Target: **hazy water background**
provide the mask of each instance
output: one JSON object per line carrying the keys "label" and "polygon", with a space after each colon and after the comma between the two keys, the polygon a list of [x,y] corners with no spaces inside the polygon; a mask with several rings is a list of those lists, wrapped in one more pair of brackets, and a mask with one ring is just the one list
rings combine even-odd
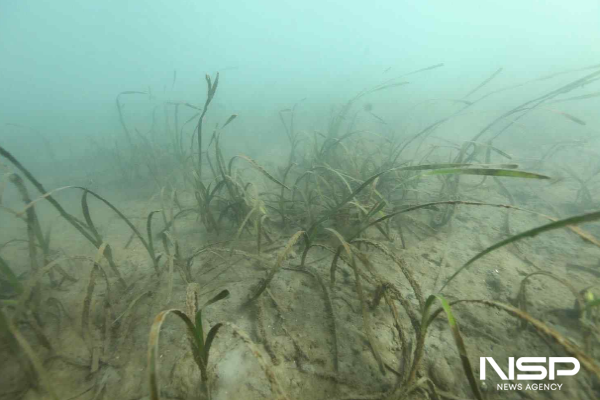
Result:
{"label": "hazy water background", "polygon": [[[60,161],[72,156],[65,143],[69,142],[76,156],[91,146],[90,136],[107,144],[123,137],[115,105],[116,94],[125,90],[151,90],[154,98],[139,97],[124,99],[127,122],[143,131],[149,121],[150,104],[180,100],[199,104],[204,101],[205,89],[204,74],[221,71],[222,81],[212,113],[239,113],[241,121],[230,135],[242,137],[247,149],[279,141],[285,144],[276,112],[306,97],[296,120],[306,129],[325,127],[330,106],[345,100],[364,87],[418,68],[443,62],[445,66],[413,81],[410,86],[373,98],[377,113],[397,127],[407,119],[402,111],[424,99],[461,97],[501,66],[505,69],[489,90],[567,69],[596,64],[600,58],[600,2],[593,0],[567,2],[556,0],[534,1],[359,1],[116,1],[86,2],[61,0],[49,2],[21,0],[0,2],[0,141],[37,172],[48,172],[49,157],[40,147],[39,135],[29,130],[3,125],[7,123],[26,125],[39,131],[51,144]],[[515,104],[515,98],[531,98],[536,88],[528,87],[523,91],[512,91],[488,101],[485,109],[498,109]],[[576,103],[577,110],[589,119],[596,118],[597,101]],[[551,117],[537,114],[541,120],[538,135],[549,135],[543,124]],[[177,79],[172,89],[173,71],[177,70]]]}
{"label": "hazy water background", "polygon": [[[407,138],[461,108],[454,103],[430,99],[461,99],[498,69],[503,71],[470,101],[495,90],[572,69],[600,64],[600,1],[496,1],[240,1],[18,1],[0,0],[0,145],[10,151],[50,189],[68,185],[85,186],[106,196],[136,223],[143,223],[161,188],[175,189],[184,179],[161,176],[161,184],[156,184],[146,169],[139,183],[120,175],[112,154],[117,146],[136,163],[145,160],[134,153],[148,148],[134,130],[161,145],[152,148],[170,151],[163,104],[181,101],[202,106],[206,97],[205,74],[221,73],[218,91],[208,113],[204,137],[234,112],[239,117],[222,133],[226,158],[241,151],[257,160],[276,176],[287,163],[289,145],[278,112],[300,102],[295,114],[295,124],[309,139],[315,130],[326,132],[332,107],[343,104],[361,90],[415,70],[442,63],[443,67],[406,77],[408,85],[372,94],[356,104],[356,111],[368,105],[385,126],[368,113],[360,113],[356,126],[376,134]],[[492,143],[515,157],[510,161],[560,179],[562,166],[569,165],[585,178],[598,169],[600,157],[600,96],[581,101],[541,105]],[[449,248],[455,266],[499,238],[497,226],[510,224],[500,214],[478,210],[456,221],[456,242],[411,236],[405,256],[428,290],[434,290]],[[590,69],[540,81],[494,95],[436,129],[426,140],[443,145],[472,139],[478,131],[503,112],[588,74]],[[555,215],[568,215],[599,208],[599,202],[576,202],[577,182],[573,179],[566,183],[507,182],[520,206]],[[480,283],[459,285],[463,297],[507,300],[524,276],[524,264],[513,255],[504,253],[485,265],[493,269],[468,276]],[[566,264],[596,265],[598,255],[583,244],[555,236],[527,252],[545,267],[560,269]],[[67,254],[93,254],[96,250],[54,213],[46,203],[40,201],[43,225],[53,228],[53,246]],[[144,250],[119,249],[120,263],[130,280],[150,279],[153,273]],[[130,232],[109,208],[95,206],[94,217],[112,243],[127,243]],[[26,235],[26,225],[8,213],[0,213],[0,244]],[[209,241],[199,223],[190,218],[181,235],[182,247],[187,250]],[[149,94],[121,97],[126,123],[138,147],[128,148],[114,99],[122,91],[145,91]],[[560,152],[542,168],[533,161],[556,143],[570,139],[586,143]],[[145,368],[146,347],[125,346],[131,353],[123,370],[139,373]],[[65,190],[56,196],[68,210],[80,210],[81,192]],[[79,310],[83,286],[63,292],[69,310]],[[24,203],[12,186],[4,195],[2,206],[20,210]],[[25,270],[27,257],[15,245],[6,251],[19,272]],[[548,308],[555,299],[561,308],[567,295],[552,288],[538,304]],[[502,319],[486,319],[490,332],[513,339]],[[146,383],[146,377],[123,374],[128,385],[119,395],[140,392],[136,382]],[[506,203],[500,192],[482,187],[477,200]],[[136,345],[146,342],[149,325],[139,323],[130,337]],[[512,220],[514,234],[532,227],[533,219],[516,215]],[[56,385],[73,394],[81,380],[71,375]],[[562,96],[569,97],[599,92],[600,81]],[[177,281],[171,305],[181,306],[185,288]],[[153,316],[165,305],[144,300],[145,314]],[[180,108],[180,127],[195,111]],[[586,122],[584,126],[557,114],[565,111]],[[69,350],[82,350],[85,346],[72,346],[68,336],[59,331]],[[242,378],[237,359],[226,367]],[[88,270],[73,268],[83,284]],[[185,131],[188,141],[195,125],[190,122]],[[174,108],[170,105],[168,119],[172,130]],[[589,283],[587,277],[576,280],[578,288]],[[285,290],[301,281],[290,277]],[[0,190],[6,176],[0,163]],[[246,276],[227,284],[249,283]],[[151,133],[153,109],[156,117],[155,131]],[[425,144],[413,162],[420,162]],[[599,237],[597,224],[589,230]],[[416,155],[413,147],[402,156]],[[486,336],[479,343],[489,349]],[[317,309],[309,301],[304,309]],[[429,260],[440,256],[440,265]],[[364,380],[370,376],[357,370]],[[494,135],[503,125],[488,132]]]}

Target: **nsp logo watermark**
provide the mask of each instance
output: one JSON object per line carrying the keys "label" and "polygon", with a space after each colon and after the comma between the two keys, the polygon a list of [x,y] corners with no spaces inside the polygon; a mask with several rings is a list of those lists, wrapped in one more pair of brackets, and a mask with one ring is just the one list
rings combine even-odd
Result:
{"label": "nsp logo watermark", "polygon": [[[515,364],[515,357],[509,357],[508,362],[508,375],[504,372],[492,357],[480,357],[480,380],[484,381],[486,378],[486,364],[490,365],[496,373],[498,377],[504,381],[515,380],[515,365],[518,372],[528,372],[516,374],[516,381],[534,381],[547,379],[551,381],[555,380],[556,376],[573,376],[577,374],[580,369],[580,363],[575,357],[521,357],[517,359]],[[551,383],[549,384],[527,384],[524,390],[561,390],[562,384]],[[523,384],[497,384],[497,390],[523,390]],[[556,368],[560,364],[568,364],[573,365],[571,369]]]}

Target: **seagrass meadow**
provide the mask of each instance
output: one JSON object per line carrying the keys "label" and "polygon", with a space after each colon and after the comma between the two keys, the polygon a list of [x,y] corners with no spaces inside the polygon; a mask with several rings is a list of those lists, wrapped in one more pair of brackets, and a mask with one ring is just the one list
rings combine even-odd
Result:
{"label": "seagrass meadow", "polygon": [[[274,112],[281,140],[259,151],[237,147],[247,116],[218,110],[215,100],[228,81],[221,74],[205,75],[203,92],[183,101],[154,101],[144,129],[134,123],[126,105],[148,98],[150,91],[123,91],[115,95],[115,117],[120,127],[117,141],[91,142],[76,158],[85,175],[67,171],[39,176],[0,142],[0,356],[0,399],[314,399],[359,400],[426,399],[592,399],[600,397],[599,298],[600,149],[597,130],[574,105],[597,101],[600,65],[562,71],[504,86],[496,84],[503,70],[493,71],[455,98],[432,98],[401,111],[403,124],[394,125],[376,108],[381,96],[397,97],[445,67],[440,63],[384,78],[329,109],[324,125],[307,129],[302,100]],[[510,356],[577,357],[581,366],[579,374],[534,382],[561,384],[560,391],[500,390],[501,380],[488,365],[486,380],[480,380],[480,357],[493,357],[505,371]],[[492,100],[518,90],[518,100],[500,110],[486,107]],[[551,135],[529,141],[542,118],[558,129]],[[53,144],[40,139],[38,145],[58,165]],[[1,129],[31,129],[9,124]]]}

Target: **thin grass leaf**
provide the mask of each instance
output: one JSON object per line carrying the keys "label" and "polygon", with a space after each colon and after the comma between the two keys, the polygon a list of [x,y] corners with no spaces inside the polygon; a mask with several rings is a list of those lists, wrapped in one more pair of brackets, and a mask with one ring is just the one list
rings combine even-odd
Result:
{"label": "thin grass leaf", "polygon": [[151,400],[160,400],[160,391],[158,379],[159,365],[159,337],[161,328],[167,316],[172,313],[179,317],[186,325],[188,333],[191,337],[195,337],[195,328],[193,323],[182,310],[175,309],[171,309],[160,312],[155,318],[151,328],[149,337],[147,363],[149,374],[150,396]]}
{"label": "thin grass leaf", "polygon": [[[461,303],[465,303],[478,304],[498,309],[504,311],[514,317],[525,321],[533,326],[538,332],[551,338],[564,349],[566,353],[578,359],[581,365],[589,372],[595,375],[596,379],[600,379],[600,365],[582,349],[573,344],[572,341],[547,325],[515,307],[495,301],[485,300],[458,300],[450,303],[451,306]],[[432,321],[442,310],[440,309],[431,314]]]}
{"label": "thin grass leaf", "polygon": [[461,335],[458,323],[455,318],[450,305],[442,295],[430,295],[426,301],[423,313],[421,329],[417,346],[417,352],[420,352],[415,358],[409,379],[411,383],[416,377],[417,368],[421,358],[423,350],[425,338],[429,327],[437,315],[437,313],[432,313],[431,309],[436,299],[440,302],[443,310],[446,314],[451,331],[460,357],[464,372],[468,380],[472,391],[476,399],[483,400],[483,397],[479,388],[479,384],[475,378],[464,342]]}
{"label": "thin grass leaf", "polygon": [[463,205],[488,206],[502,208],[515,209],[530,212],[527,210],[522,209],[510,205],[502,204],[485,203],[468,201],[451,200],[449,201],[443,201],[426,203],[410,207],[391,213],[358,228],[357,231],[349,236],[349,241],[355,238],[362,232],[372,226],[390,219],[397,215],[419,209],[428,208],[433,208],[437,205],[441,205],[445,204],[452,205]]}
{"label": "thin grass leaf", "polygon": [[443,175],[447,174],[470,175],[480,175],[502,177],[508,177],[532,179],[550,179],[550,177],[535,173],[505,169],[498,169],[492,168],[488,169],[474,168],[451,168],[449,169],[438,169],[421,174],[424,175]]}
{"label": "thin grass leaf", "polygon": [[473,94],[478,91],[486,85],[491,81],[503,71],[502,67],[497,70],[489,77],[471,91],[466,95],[465,94],[464,98],[467,98]]}
{"label": "thin grass leaf", "polygon": [[[17,212],[16,216],[20,217],[24,215],[28,209],[32,207],[40,201],[46,199],[50,196],[62,190],[71,188],[74,186],[64,186],[66,187],[61,187],[53,190],[43,195],[32,201],[24,207],[21,211]],[[1,192],[0,194],[0,201],[1,199]]]}
{"label": "thin grass leaf", "polygon": [[[357,294],[361,303],[361,311],[363,322],[363,329],[371,348],[376,361],[382,374],[385,375],[386,373],[385,365],[382,358],[377,342],[375,341],[371,326],[370,317],[365,300],[359,271],[355,260],[354,253],[350,246],[339,232],[331,228],[325,228],[334,234],[338,238],[346,253],[355,276],[355,285]],[[368,264],[368,260],[357,253],[358,258],[366,265]],[[332,272],[334,269],[332,264],[332,266]]]}
{"label": "thin grass leaf", "polygon": [[260,172],[273,182],[287,189],[288,190],[292,190],[274,177],[255,161],[249,157],[242,155],[238,155],[231,158],[228,169],[231,176],[231,170],[233,161],[237,158],[240,158],[246,160],[254,168]]}
{"label": "thin grass leaf", "polygon": [[425,305],[425,303],[422,292],[420,286],[414,277],[410,269],[406,267],[406,265],[404,261],[388,248],[382,244],[368,239],[354,239],[351,243],[364,243],[372,246],[378,249],[391,259],[400,269],[408,281],[411,286],[416,297],[419,303],[420,308],[423,309]]}
{"label": "thin grass leaf", "polygon": [[510,155],[496,147],[491,145],[490,143],[484,143],[469,141],[465,141],[471,143],[472,143],[478,146],[487,148],[499,154],[508,159],[513,159]]}
{"label": "thin grass leaf", "polygon": [[247,305],[259,297],[268,286],[271,281],[277,272],[282,266],[288,254],[292,251],[293,247],[298,240],[306,232],[302,231],[298,231],[292,236],[288,242],[283,250],[279,253],[275,263],[269,272],[266,278],[261,283],[254,294],[253,294],[246,303]]}
{"label": "thin grass leaf", "polygon": [[196,311],[194,318],[195,325],[193,346],[196,348],[194,352],[196,359],[196,361],[200,369],[203,382],[207,382],[208,378],[207,369],[208,365],[210,345],[212,342],[221,324],[212,328],[209,332],[210,343],[205,342],[202,317],[203,309],[216,302],[224,299],[228,297],[230,293],[228,290],[223,290],[204,304],[203,306]]}
{"label": "thin grass leaf", "polygon": [[[532,277],[541,275],[552,279],[558,282],[567,288],[572,294],[575,297],[577,306],[580,313],[584,310],[586,303],[584,298],[579,291],[574,288],[571,284],[564,279],[549,272],[545,271],[536,271],[525,276],[522,280],[517,295],[517,299],[519,307],[523,312],[527,312],[527,307],[526,284]],[[523,321],[521,326],[522,330],[525,326],[527,322]]]}
{"label": "thin grass leaf", "polygon": [[154,267],[158,272],[158,265],[155,252],[153,240],[152,229],[152,218],[154,214],[163,211],[161,210],[154,210],[149,213],[147,217],[147,221],[146,226],[148,242],[147,243],[147,249],[152,259]]}
{"label": "thin grass leaf", "polygon": [[210,350],[213,342],[219,330],[223,325],[223,323],[217,323],[210,329],[207,335],[206,340],[204,344],[204,348],[205,362],[207,366],[208,364],[208,358],[210,354]]}
{"label": "thin grass leaf", "polygon": [[393,83],[384,85],[373,89],[367,92],[368,94],[383,90],[392,88],[406,85],[410,83],[411,82],[399,82],[397,83]]}
{"label": "thin grass leaf", "polygon": [[[84,337],[89,340],[90,348],[92,348],[93,337],[91,323],[89,316],[90,316],[90,311],[94,289],[96,285],[96,278],[98,273],[104,273],[100,265],[101,260],[109,247],[107,243],[103,242],[99,247],[90,273],[90,276],[87,287],[86,295],[83,302],[83,307],[81,321],[81,331]],[[108,282],[107,280],[107,293],[108,291]]]}
{"label": "thin grass leaf", "polygon": [[553,101],[548,103],[548,104],[564,102],[568,101],[581,100],[585,99],[594,98],[600,96],[600,92],[595,92],[589,94],[562,99],[556,100]]}
{"label": "thin grass leaf", "polygon": [[41,385],[53,400],[57,400],[59,399],[47,374],[44,368],[41,360],[35,352],[25,337],[21,333],[15,325],[0,307],[0,326],[6,326],[10,333],[15,339],[27,357],[31,364],[40,381]]}
{"label": "thin grass leaf", "polygon": [[137,229],[129,220],[126,216],[111,203],[105,199],[101,196],[86,188],[82,187],[74,187],[86,191],[104,203],[110,208],[124,221],[140,240],[148,252],[151,257],[152,257],[153,263],[156,263],[152,250],[149,246],[148,242],[146,240]]}
{"label": "thin grass leaf", "polygon": [[200,309],[200,311],[202,310],[208,306],[226,298],[229,297],[230,293],[228,290],[223,290],[206,302]]}
{"label": "thin grass leaf", "polygon": [[21,294],[23,290],[23,286],[6,261],[0,256],[0,271],[6,280],[12,288],[15,294]]}
{"label": "thin grass leaf", "polygon": [[94,224],[90,214],[88,205],[87,198],[88,191],[84,191],[81,201],[82,211],[85,220],[89,229],[96,240],[96,245],[97,247],[103,242],[102,238]]}
{"label": "thin grass leaf", "polygon": [[315,230],[320,224],[324,222],[330,218],[340,209],[347,203],[352,200],[352,199],[372,182],[380,176],[386,173],[392,171],[388,169],[372,176],[365,181],[356,189],[349,195],[345,198],[336,206],[327,213],[322,217],[312,224],[307,231],[306,237],[308,241],[307,243],[309,245]]}
{"label": "thin grass leaf", "polygon": [[559,115],[576,123],[580,125],[585,126],[586,122],[575,116],[571,114],[565,112],[552,109],[544,108],[542,108],[542,110],[546,110]]}
{"label": "thin grass leaf", "polygon": [[232,114],[227,120],[221,128],[222,129],[223,129],[235,119],[238,115],[236,114]]}
{"label": "thin grass leaf", "polygon": [[470,266],[474,262],[484,256],[508,244],[521,240],[525,238],[534,237],[539,234],[544,232],[561,228],[571,225],[575,225],[587,222],[591,222],[600,219],[600,211],[590,213],[571,217],[553,222],[521,233],[501,241],[491,246],[474,256],[461,267],[445,282],[440,291],[440,292],[459,274]]}

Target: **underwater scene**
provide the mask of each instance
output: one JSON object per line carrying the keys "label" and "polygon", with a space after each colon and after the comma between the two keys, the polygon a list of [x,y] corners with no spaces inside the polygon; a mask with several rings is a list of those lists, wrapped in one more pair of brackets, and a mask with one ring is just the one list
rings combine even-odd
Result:
{"label": "underwater scene", "polygon": [[594,399],[600,398],[600,26],[600,4],[596,1],[377,1],[251,1],[128,0],[95,2],[22,0],[0,2],[0,400],[209,400]]}

